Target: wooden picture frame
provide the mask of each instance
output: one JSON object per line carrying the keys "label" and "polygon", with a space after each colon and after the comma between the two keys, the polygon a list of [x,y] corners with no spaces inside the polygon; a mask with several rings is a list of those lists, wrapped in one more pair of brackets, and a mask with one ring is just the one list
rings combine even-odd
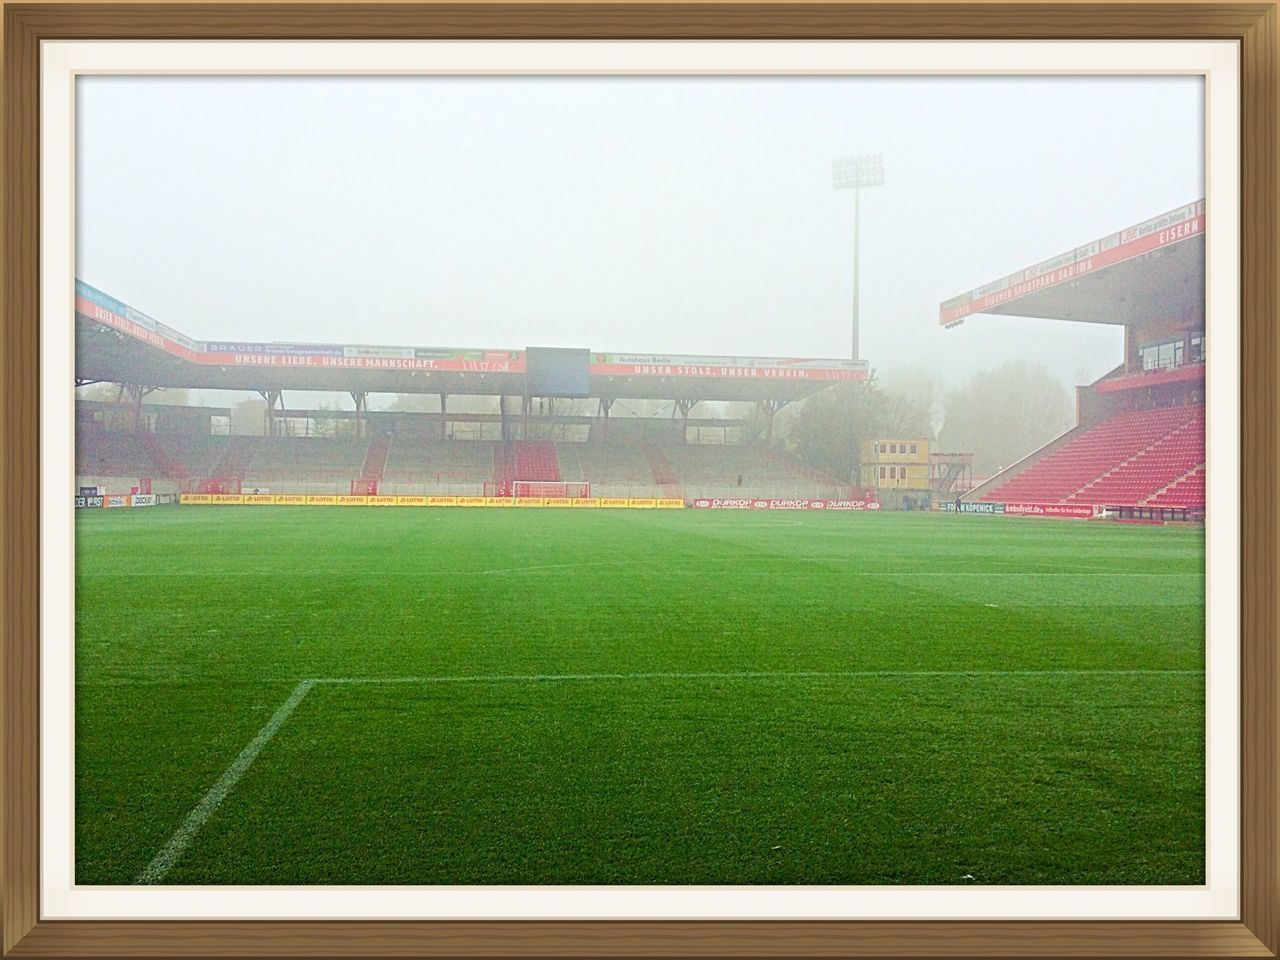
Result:
{"label": "wooden picture frame", "polygon": [[[1280,24],[1276,1],[1247,3],[748,3],[153,3],[4,3],[4,230],[3,543],[5,548],[2,723],[4,751],[0,789],[1,946],[12,957],[133,956],[1091,956],[1275,957],[1280,954],[1280,793],[1277,624],[1276,416],[1280,265],[1277,261],[1277,136]],[[1241,794],[1241,921],[1132,922],[601,921],[252,921],[39,921],[38,797],[39,317],[39,44],[44,39],[383,39],[1226,39],[1240,42],[1242,87],[1241,336],[1242,469]]]}

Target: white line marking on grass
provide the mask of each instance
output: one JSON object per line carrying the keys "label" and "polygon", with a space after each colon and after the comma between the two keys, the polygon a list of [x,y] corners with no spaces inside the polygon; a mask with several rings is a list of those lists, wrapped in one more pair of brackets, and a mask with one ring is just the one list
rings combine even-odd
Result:
{"label": "white line marking on grass", "polygon": [[[829,575],[834,579],[849,577],[890,578],[901,577],[1082,577],[1102,579],[1152,577],[1189,577],[1204,578],[1204,571],[1118,571],[1114,572],[1080,571],[976,571],[892,570],[854,571],[842,570]],[[367,577],[381,579],[389,577],[478,577],[530,573],[559,569],[575,569],[591,566],[648,567],[666,575],[671,567],[652,560],[569,563],[475,570],[387,570],[369,571]],[[233,577],[315,577],[325,575],[326,571],[313,570],[253,571],[243,570],[221,571],[160,571],[146,573],[147,578],[167,577],[202,578]],[[813,570],[773,571],[737,570],[734,575],[779,578],[790,576],[814,577]],[[76,576],[87,579],[137,577],[139,573],[135,572],[81,572]],[[801,563],[839,563],[841,558],[831,557],[795,558]],[[714,562],[736,565],[747,561],[731,560]],[[357,574],[345,570],[340,573],[349,579]],[[327,571],[335,575],[340,571]],[[709,561],[697,561],[705,565]]]}
{"label": "white line marking on grass", "polygon": [[191,812],[162,849],[136,879],[136,884],[155,884],[161,882],[184,853],[191,842],[257,757],[314,685],[314,680],[304,680],[298,683],[288,698],[276,711],[256,736],[243,750]]}
{"label": "white line marking on grass", "polygon": [[945,677],[969,678],[1107,676],[1203,675],[1204,670],[1118,669],[1045,669],[1041,670],[966,670],[944,671],[913,670],[704,672],[577,673],[569,674],[517,674],[317,678],[308,682],[322,684],[419,684],[602,681],[681,680],[726,679],[730,680],[878,678]]}

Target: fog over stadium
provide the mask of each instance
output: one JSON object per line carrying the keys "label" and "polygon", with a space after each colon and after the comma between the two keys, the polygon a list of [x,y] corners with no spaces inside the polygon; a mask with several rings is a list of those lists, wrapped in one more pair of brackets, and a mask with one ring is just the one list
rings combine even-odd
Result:
{"label": "fog over stadium", "polygon": [[[745,890],[795,886],[804,910],[867,899],[850,887],[971,893],[1106,887],[1107,911],[1157,887],[1174,907],[1224,884],[1206,810],[1221,765],[1206,766],[1207,683],[1206,612],[1205,522],[1236,516],[1206,455],[1206,365],[1232,361],[1206,330],[1203,93],[1201,78],[90,78],[79,81],[75,334],[74,881],[77,887],[211,888],[321,886],[515,889],[643,886]],[[853,344],[855,201],[861,213],[860,351]]]}
{"label": "fog over stadium", "polygon": [[1121,327],[987,316],[950,331],[938,327],[938,304],[949,297],[1203,195],[1202,84],[1198,77],[942,78],[182,78],[89,77],[78,80],[77,276],[195,337],[465,347],[573,346],[645,353],[841,357],[849,353],[853,197],[832,189],[831,159],[853,153],[883,153],[886,183],[862,194],[861,353],[880,374],[921,366],[946,386],[1014,358],[1044,363],[1067,386],[1094,380],[1122,358]]}

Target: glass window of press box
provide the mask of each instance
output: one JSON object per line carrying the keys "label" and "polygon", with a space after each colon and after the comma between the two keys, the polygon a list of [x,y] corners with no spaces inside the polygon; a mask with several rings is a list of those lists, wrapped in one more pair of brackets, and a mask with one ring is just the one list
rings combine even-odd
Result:
{"label": "glass window of press box", "polygon": [[1140,351],[1143,371],[1170,369],[1188,363],[1204,363],[1205,355],[1204,334],[1198,333],[1189,337],[1163,341],[1142,347]]}

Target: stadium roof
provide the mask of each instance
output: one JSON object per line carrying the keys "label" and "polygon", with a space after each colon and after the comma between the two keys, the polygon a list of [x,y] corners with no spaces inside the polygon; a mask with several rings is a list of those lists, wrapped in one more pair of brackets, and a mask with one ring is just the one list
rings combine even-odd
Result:
{"label": "stadium roof", "polygon": [[[380,393],[420,393],[524,395],[526,384],[524,350],[467,349],[306,343],[197,341],[87,284],[76,281],[76,378],[80,381],[106,381],[160,387],[264,391],[285,390]],[[590,358],[589,383],[591,397],[711,400],[795,400],[839,382],[867,378],[867,360],[689,356],[593,353]]]}
{"label": "stadium roof", "polygon": [[1205,201],[1201,199],[1007,276],[944,302],[940,307],[940,325],[955,326],[972,314],[992,314],[1117,324],[1139,324],[1172,319],[1203,324],[1205,282],[1204,259]]}

